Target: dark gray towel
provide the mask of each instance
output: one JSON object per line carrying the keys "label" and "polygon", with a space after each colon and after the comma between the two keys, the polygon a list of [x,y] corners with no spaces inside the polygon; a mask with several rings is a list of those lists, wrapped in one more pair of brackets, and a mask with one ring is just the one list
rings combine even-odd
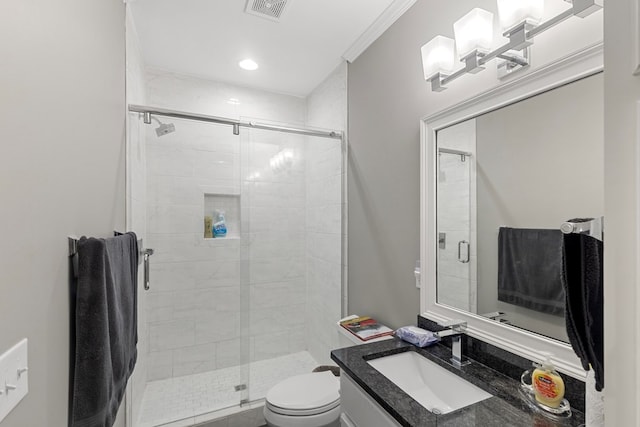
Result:
{"label": "dark gray towel", "polygon": [[498,300],[545,313],[562,316],[565,309],[565,298],[563,286],[562,263],[562,233],[558,230],[536,229],[521,229],[501,227],[499,231],[498,256]]}
{"label": "dark gray towel", "polygon": [[72,374],[73,381],[70,420],[71,427],[112,427],[124,393],[128,379],[133,371],[137,355],[137,276],[138,258],[137,237],[133,232],[112,238],[102,239],[82,237],[78,243],[78,275],[76,284],[75,337],[75,350],[71,357],[75,358]]}
{"label": "dark gray towel", "polygon": [[564,267],[567,315],[566,319],[567,333],[571,344],[575,352],[581,360],[584,369],[588,371],[592,367],[595,374],[596,390],[600,391],[604,388],[603,309],[603,242],[587,235],[575,234],[566,234],[564,238]]}

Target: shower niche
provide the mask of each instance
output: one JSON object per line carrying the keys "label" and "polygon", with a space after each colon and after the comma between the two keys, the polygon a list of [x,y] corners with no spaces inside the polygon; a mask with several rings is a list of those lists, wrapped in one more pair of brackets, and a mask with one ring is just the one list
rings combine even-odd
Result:
{"label": "shower niche", "polygon": [[[238,239],[241,235],[241,198],[240,194],[224,193],[204,193],[203,209],[203,237],[206,239]],[[225,237],[215,237],[212,228],[213,224],[217,221],[217,217],[220,212],[224,214],[227,232]]]}

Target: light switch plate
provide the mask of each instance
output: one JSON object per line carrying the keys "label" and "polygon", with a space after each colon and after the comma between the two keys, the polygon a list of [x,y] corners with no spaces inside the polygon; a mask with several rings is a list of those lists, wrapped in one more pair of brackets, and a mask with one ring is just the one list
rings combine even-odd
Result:
{"label": "light switch plate", "polygon": [[28,340],[25,338],[9,350],[0,356],[0,423],[4,419],[11,410],[16,407],[19,403],[28,393]]}

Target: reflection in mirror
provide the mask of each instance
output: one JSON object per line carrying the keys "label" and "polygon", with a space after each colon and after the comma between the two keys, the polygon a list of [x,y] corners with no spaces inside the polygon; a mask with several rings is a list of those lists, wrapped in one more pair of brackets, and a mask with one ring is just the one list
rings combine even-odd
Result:
{"label": "reflection in mirror", "polygon": [[566,342],[567,338],[564,316],[564,293],[562,289],[562,236],[559,228],[562,223],[572,218],[599,217],[604,214],[603,109],[603,74],[597,74],[437,131],[437,292],[437,302]]}

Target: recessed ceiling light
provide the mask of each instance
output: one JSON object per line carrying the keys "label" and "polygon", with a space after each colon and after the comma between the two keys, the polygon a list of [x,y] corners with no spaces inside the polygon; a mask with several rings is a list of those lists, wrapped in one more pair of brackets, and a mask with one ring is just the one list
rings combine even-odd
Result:
{"label": "recessed ceiling light", "polygon": [[258,64],[254,61],[250,59],[245,59],[241,61],[240,60],[239,65],[242,69],[251,71],[259,69],[258,68]]}

